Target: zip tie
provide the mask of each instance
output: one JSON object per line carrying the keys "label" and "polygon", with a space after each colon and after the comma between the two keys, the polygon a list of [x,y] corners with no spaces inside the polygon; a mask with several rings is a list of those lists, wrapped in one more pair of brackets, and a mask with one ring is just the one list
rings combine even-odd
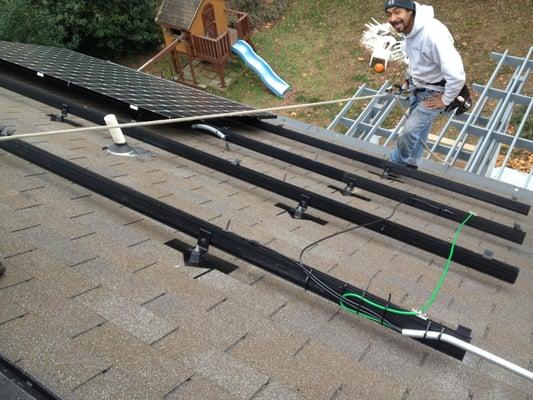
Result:
{"label": "zip tie", "polygon": [[423,337],[424,341],[427,337],[428,332],[430,327],[432,323],[432,321],[428,321],[428,323],[426,327],[426,329],[424,333]]}
{"label": "zip tie", "polygon": [[366,289],[362,292],[362,295],[357,308],[356,311],[356,315],[359,315],[360,309],[365,298],[367,292]]}
{"label": "zip tie", "polygon": [[308,290],[308,284],[312,274],[312,271],[308,271],[308,274],[306,274],[305,284],[304,289],[307,290]]}
{"label": "zip tie", "polygon": [[381,319],[380,324],[383,325],[385,315],[387,312],[388,308],[390,304],[391,298],[391,294],[389,293],[387,304],[385,306],[385,310],[384,308],[383,312],[381,316]]}
{"label": "zip tie", "polygon": [[437,338],[437,343],[440,344],[442,336],[444,332],[445,328],[443,326]]}

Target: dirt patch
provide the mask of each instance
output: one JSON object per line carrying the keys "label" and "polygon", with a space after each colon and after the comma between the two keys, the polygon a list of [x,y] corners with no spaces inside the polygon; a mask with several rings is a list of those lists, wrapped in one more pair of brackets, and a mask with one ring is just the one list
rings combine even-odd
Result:
{"label": "dirt patch", "polygon": [[[533,153],[523,149],[513,151],[509,160],[506,166],[507,167],[526,173],[530,172],[533,165]],[[503,148],[503,154],[499,155],[496,163],[496,167],[501,167],[505,158],[507,148]]]}

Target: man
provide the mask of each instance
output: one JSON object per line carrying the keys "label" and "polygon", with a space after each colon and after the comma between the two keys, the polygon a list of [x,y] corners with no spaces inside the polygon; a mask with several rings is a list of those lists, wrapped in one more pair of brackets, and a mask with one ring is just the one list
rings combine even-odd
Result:
{"label": "man", "polygon": [[455,48],[453,39],[447,28],[439,21],[434,18],[433,7],[419,4],[410,0],[385,0],[385,9],[390,25],[398,32],[404,35],[405,41],[405,51],[409,61],[408,82],[410,93],[409,115],[397,140],[397,145],[391,154],[391,160],[409,167],[417,168],[420,162],[433,121],[458,96],[465,83],[465,74],[461,57]]}

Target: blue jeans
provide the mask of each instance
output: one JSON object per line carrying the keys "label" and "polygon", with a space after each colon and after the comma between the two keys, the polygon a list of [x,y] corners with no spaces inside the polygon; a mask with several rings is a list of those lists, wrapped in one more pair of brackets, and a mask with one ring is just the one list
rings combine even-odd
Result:
{"label": "blue jeans", "polygon": [[403,164],[418,166],[421,160],[424,149],[423,145],[427,142],[429,132],[436,117],[440,115],[443,111],[442,109],[430,109],[425,107],[423,103],[426,100],[442,93],[438,91],[428,90],[416,93],[412,90],[410,96],[409,115],[396,141],[396,147],[391,153],[390,157],[391,161]]}

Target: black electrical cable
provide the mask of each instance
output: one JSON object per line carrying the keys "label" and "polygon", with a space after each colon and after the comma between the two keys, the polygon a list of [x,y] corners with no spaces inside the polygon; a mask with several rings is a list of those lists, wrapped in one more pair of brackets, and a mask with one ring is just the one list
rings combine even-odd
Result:
{"label": "black electrical cable", "polygon": [[[406,201],[414,197],[406,197],[396,204],[391,213],[387,216],[364,224],[353,226],[326,236],[315,241],[309,244],[302,249],[299,256],[298,265],[304,272],[308,278],[312,280],[325,291],[341,302],[347,304],[351,307],[356,308],[369,315],[382,319],[382,315],[367,307],[361,304],[363,302],[355,302],[343,296],[313,275],[312,272],[305,267],[302,261],[304,253],[312,247],[324,241],[351,231],[388,220],[394,216],[398,208]],[[383,321],[387,323],[389,327],[396,331],[401,332],[401,328],[391,323],[391,322],[383,318]]]}

